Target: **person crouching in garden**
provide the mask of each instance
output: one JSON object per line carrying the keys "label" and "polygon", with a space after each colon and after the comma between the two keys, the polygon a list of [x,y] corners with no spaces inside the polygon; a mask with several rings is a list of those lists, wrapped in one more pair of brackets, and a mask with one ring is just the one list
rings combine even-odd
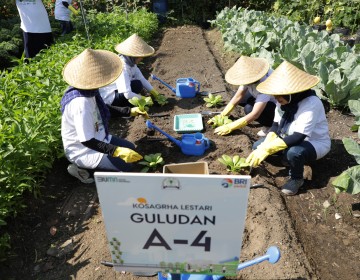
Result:
{"label": "person crouching in garden", "polygon": [[273,95],[276,99],[278,103],[275,112],[274,122],[267,136],[254,143],[253,147],[254,151],[247,157],[246,162],[255,168],[270,155],[275,154],[282,156],[282,161],[284,165],[289,167],[289,174],[290,178],[286,184],[282,187],[282,192],[286,195],[296,195],[304,183],[303,175],[304,169],[304,165],[310,163],[323,157],[330,151],[331,143],[327,121],[323,104],[312,88],[320,81],[318,77],[309,74],[299,69],[287,61],[283,61],[278,67],[270,76],[267,80],[261,83],[257,86],[257,90],[265,94]]}
{"label": "person crouching in garden", "polygon": [[[244,108],[245,116],[231,123],[217,127],[214,132],[219,135],[226,135],[237,129],[244,127],[254,121],[256,121],[262,125],[262,129],[258,132],[258,136],[266,136],[267,133],[272,124],[272,119],[273,121],[276,99],[270,95],[263,94],[256,90],[256,86],[261,82],[265,81],[272,72],[266,59],[241,56],[237,61],[227,72],[224,79],[230,84],[239,86],[237,91],[220,115],[228,116],[238,104]],[[208,121],[208,125],[214,122],[213,118]]]}
{"label": "person crouching in garden", "polygon": [[108,123],[110,116],[109,110],[100,95],[98,88],[105,86],[113,82],[121,74],[123,65],[118,55],[109,51],[86,49],[80,54],[71,59],[64,67],[62,75],[65,81],[70,85],[66,91],[61,101],[61,110],[62,114],[61,133],[65,154],[67,158],[71,163],[67,169],[70,174],[85,183],[93,183],[93,178],[88,170],[121,171],[131,171],[132,167],[132,163],[142,159],[141,155],[134,151],[135,145],[128,141],[109,134],[108,127]]}
{"label": "person crouching in garden", "polygon": [[114,85],[101,89],[100,92],[106,104],[122,107],[127,106],[133,106],[128,100],[135,97],[141,98],[144,91],[145,90],[151,94],[155,101],[162,99],[163,95],[156,91],[147,79],[143,75],[137,65],[146,57],[152,56],[155,52],[154,48],[148,45],[141,37],[136,34],[135,33],[121,43],[115,46],[115,50],[118,52],[123,63],[123,72],[116,81]]}

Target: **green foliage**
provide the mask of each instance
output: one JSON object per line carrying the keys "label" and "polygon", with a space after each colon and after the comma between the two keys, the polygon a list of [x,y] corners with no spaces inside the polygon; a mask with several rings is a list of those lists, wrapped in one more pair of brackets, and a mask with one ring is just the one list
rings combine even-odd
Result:
{"label": "green foliage", "polygon": [[220,12],[215,20],[210,22],[215,26],[219,28],[222,33],[225,49],[246,55],[266,58],[274,70],[283,60],[286,60],[303,70],[314,75],[318,75],[321,79],[320,83],[314,88],[318,96],[326,100],[334,107],[346,107],[348,100],[355,100],[360,98],[360,57],[356,48],[351,48],[343,44],[338,34],[331,35],[325,31],[318,32],[307,25],[301,25],[297,22],[293,22],[283,17],[279,18],[270,15],[264,12],[249,10],[233,7],[232,9],[226,8]]}
{"label": "green foliage", "polygon": [[349,100],[348,105],[351,112],[352,113],[354,114],[355,118],[355,123],[351,128],[352,131],[354,132],[358,132],[358,138],[360,138],[360,133],[359,129],[360,125],[360,100]]}
{"label": "green foliage", "polygon": [[211,20],[215,18],[217,11],[221,10],[228,6],[239,6],[251,9],[264,10],[269,9],[273,1],[259,0],[231,0],[233,1],[225,0],[199,0],[195,1],[191,0],[185,0],[179,1],[173,0],[169,0],[169,12],[173,18],[175,18],[181,23],[195,23],[203,26],[208,28],[208,20]]}
{"label": "green foliage", "polygon": [[[40,53],[27,64],[21,58],[17,67],[0,72],[0,160],[1,164],[0,177],[0,228],[2,233],[6,218],[13,216],[24,209],[25,205],[23,198],[24,193],[33,193],[36,197],[39,193],[39,187],[55,159],[63,156],[63,150],[61,138],[61,124],[60,101],[67,86],[61,75],[65,63],[91,45],[95,49],[104,49],[113,51],[114,45],[124,40],[136,30],[147,39],[151,38],[157,30],[157,18],[151,13],[141,10],[137,11],[126,21],[126,14],[122,9],[118,9],[112,13],[105,14],[99,13],[88,14],[90,30],[90,43],[78,17],[77,31],[57,40],[55,44]],[[0,260],[2,252],[6,250],[7,239],[4,233],[0,238]],[[137,22],[148,21],[148,25],[144,24],[140,28]],[[137,21],[136,25],[132,25],[132,20]],[[100,29],[95,32],[97,25]]]}
{"label": "green foliage", "polygon": [[19,57],[23,50],[22,35],[20,27],[20,20],[17,18],[11,18],[13,19],[0,20],[0,69],[4,69],[13,65],[12,61],[15,57]]}
{"label": "green foliage", "polygon": [[214,116],[211,120],[212,120],[212,127],[215,128],[232,122],[232,121],[228,116],[224,116],[219,114],[219,115]]}
{"label": "green foliage", "polygon": [[349,0],[345,1],[341,0],[302,0],[298,1],[284,0],[276,0],[273,6],[274,13],[278,15],[287,16],[290,20],[297,21],[309,24],[312,24],[314,17],[319,16],[321,17],[321,24],[324,24],[327,19],[331,18],[334,27],[341,27],[341,26],[350,28],[354,33],[360,24],[360,15],[359,10],[360,0]]}
{"label": "green foliage", "polygon": [[215,107],[222,106],[224,101],[222,95],[214,95],[210,93],[208,96],[209,97],[204,97],[203,99],[206,103],[206,107]]}
{"label": "green foliage", "polygon": [[159,95],[155,97],[155,101],[161,106],[162,106],[168,103],[167,97],[165,95],[159,94]]}
{"label": "green foliage", "polygon": [[130,103],[136,107],[137,107],[143,112],[147,112],[149,110],[149,106],[151,106],[153,105],[153,101],[152,101],[151,97],[147,97],[141,96],[140,100],[138,97],[134,97],[128,100]]}
{"label": "green foliage", "polygon": [[342,140],[346,149],[349,154],[353,155],[358,165],[349,168],[343,172],[337,177],[335,179],[332,183],[334,185],[336,193],[345,192],[352,194],[356,194],[360,193],[360,147],[358,143],[352,139],[345,138]]}
{"label": "green foliage", "polygon": [[243,158],[238,155],[231,157],[225,154],[220,158],[218,158],[218,161],[224,165],[226,166],[227,170],[228,171],[236,173],[249,173],[250,169],[250,167],[248,163],[246,163],[246,158]]}
{"label": "green foliage", "polygon": [[150,170],[154,171],[160,166],[164,165],[165,162],[164,161],[161,155],[161,153],[156,153],[154,154],[145,155],[144,157],[144,160],[139,162],[140,165],[144,165],[145,167],[140,171],[143,172],[147,172]]}
{"label": "green foliage", "polygon": [[[349,168],[343,172],[337,177],[335,179],[332,183],[334,185],[336,193],[345,192],[352,194],[356,194],[360,192],[360,146],[355,140],[347,138],[343,138],[343,143],[347,152],[353,156],[358,164],[358,165]],[[355,117],[355,123],[352,127],[352,130],[358,132],[358,136],[360,139],[360,133],[359,129],[360,121],[360,100],[349,100],[349,107],[351,111]]]}

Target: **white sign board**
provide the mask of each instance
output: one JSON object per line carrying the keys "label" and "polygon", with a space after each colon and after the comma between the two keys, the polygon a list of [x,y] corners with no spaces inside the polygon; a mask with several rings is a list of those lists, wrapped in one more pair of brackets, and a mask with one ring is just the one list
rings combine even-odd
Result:
{"label": "white sign board", "polygon": [[251,177],[239,175],[218,175],[154,173],[123,173],[95,172],[95,179],[112,258],[115,270],[123,270],[133,272],[144,272],[151,273],[160,271],[164,272],[201,274],[236,275],[243,235]]}

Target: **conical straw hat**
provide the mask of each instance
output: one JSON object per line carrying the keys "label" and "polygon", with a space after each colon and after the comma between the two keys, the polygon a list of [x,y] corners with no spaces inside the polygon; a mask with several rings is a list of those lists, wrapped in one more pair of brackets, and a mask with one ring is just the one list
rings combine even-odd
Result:
{"label": "conical straw hat", "polygon": [[97,89],[107,85],[113,82],[120,76],[123,67],[122,62],[118,55],[112,52],[105,50],[100,50],[86,49],[80,54],[71,59],[64,67],[62,74],[65,81],[70,85],[76,88],[86,90]]}
{"label": "conical straw hat", "polygon": [[259,84],[256,88],[259,92],[266,94],[275,95],[287,95],[305,91],[313,87],[321,80],[317,77],[309,74],[299,69],[290,63],[284,60],[277,68],[265,81]]}
{"label": "conical straw hat", "polygon": [[116,46],[115,49],[118,53],[128,56],[135,57],[147,57],[153,55],[155,52],[154,48],[148,45],[141,37],[136,34],[133,34],[128,38],[124,41]]}
{"label": "conical straw hat", "polygon": [[259,80],[264,77],[269,70],[270,66],[267,60],[263,58],[256,58],[244,56],[241,56],[231,68],[227,72],[225,76],[225,80],[230,84],[235,85],[247,85],[255,82]]}

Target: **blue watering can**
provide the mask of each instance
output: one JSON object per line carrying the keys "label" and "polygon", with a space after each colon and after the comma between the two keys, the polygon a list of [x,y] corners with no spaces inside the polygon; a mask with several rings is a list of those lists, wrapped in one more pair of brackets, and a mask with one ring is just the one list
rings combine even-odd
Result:
{"label": "blue watering can", "polygon": [[182,137],[181,141],[177,139],[176,139],[163,131],[157,127],[148,120],[147,119],[146,124],[147,128],[155,129],[164,135],[170,140],[180,147],[183,154],[187,155],[200,156],[204,154],[205,150],[206,150],[210,147],[210,143],[209,139],[205,138],[202,133],[198,132],[193,134],[183,134]]}
{"label": "blue watering can", "polygon": [[196,94],[200,92],[200,83],[196,80],[192,78],[180,78],[176,80],[176,88],[174,88],[153,74],[151,74],[151,76],[153,80],[157,80],[167,87],[173,92],[175,93],[177,97],[186,98],[191,98],[196,96]]}

